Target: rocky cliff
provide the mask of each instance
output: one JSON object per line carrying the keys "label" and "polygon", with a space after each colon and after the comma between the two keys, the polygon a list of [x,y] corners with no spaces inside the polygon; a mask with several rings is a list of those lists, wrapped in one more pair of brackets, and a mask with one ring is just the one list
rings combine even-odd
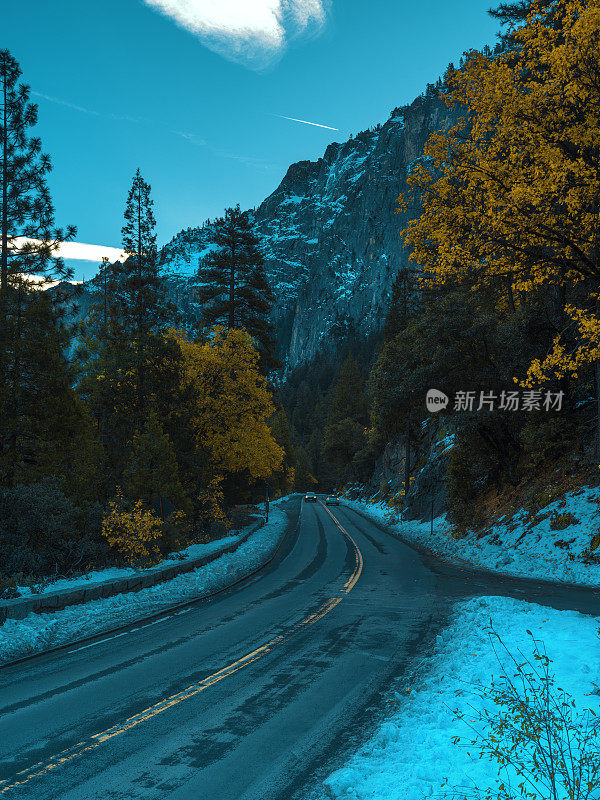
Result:
{"label": "rocky cliff", "polygon": [[[406,188],[406,177],[423,156],[424,143],[431,132],[442,127],[449,121],[451,114],[439,96],[419,97],[410,106],[394,110],[387,121],[342,143],[331,143],[317,162],[302,161],[292,165],[276,190],[254,210],[256,230],[265,250],[267,274],[278,298],[274,314],[282,356],[291,368],[310,359],[334,334],[353,329],[366,334],[380,327],[387,309],[392,283],[398,270],[407,264],[408,257],[398,234],[407,221],[406,215],[396,213],[396,199]],[[170,274],[188,314],[198,311],[190,294],[194,289],[189,277],[197,270],[198,260],[210,245],[210,224],[178,233],[161,251],[161,263]]]}

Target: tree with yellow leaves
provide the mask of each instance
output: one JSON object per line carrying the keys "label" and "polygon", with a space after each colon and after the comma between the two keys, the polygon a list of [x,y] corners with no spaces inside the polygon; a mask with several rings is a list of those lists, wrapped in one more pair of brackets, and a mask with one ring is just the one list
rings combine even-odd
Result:
{"label": "tree with yellow leaves", "polygon": [[246,474],[251,482],[267,477],[282,464],[284,453],[275,441],[266,421],[275,412],[267,382],[258,369],[258,353],[246,331],[216,327],[207,342],[192,341],[183,331],[171,330],[170,335],[178,344],[182,354],[182,377],[184,394],[188,399],[189,407],[187,411],[197,446],[207,452],[213,474]]}
{"label": "tree with yellow leaves", "polygon": [[146,566],[158,563],[161,559],[159,547],[163,524],[161,520],[150,511],[144,508],[142,501],[136,502],[132,508],[128,508],[120,494],[116,499],[110,502],[108,511],[102,522],[102,533],[110,545],[120,552],[132,566]]}
{"label": "tree with yellow leaves", "polygon": [[[555,300],[559,324],[552,351],[533,360],[523,384],[533,386],[555,377],[576,376],[581,366],[597,361],[600,351],[600,320],[595,312],[600,297],[600,3],[595,0],[532,0],[525,20],[514,23],[509,36],[513,48],[490,59],[472,51],[463,69],[447,74],[446,103],[466,111],[458,123],[429,137],[425,150],[425,158],[409,177],[409,182],[421,199],[422,213],[403,233],[405,243],[413,248],[412,257],[434,282],[504,286],[511,307],[541,291]],[[399,210],[407,210],[409,197],[399,198]]]}

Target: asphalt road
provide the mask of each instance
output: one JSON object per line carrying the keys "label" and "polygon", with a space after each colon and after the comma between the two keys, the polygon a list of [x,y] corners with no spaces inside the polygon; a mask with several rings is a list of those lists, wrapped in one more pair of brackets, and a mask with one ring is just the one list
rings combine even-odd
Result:
{"label": "asphalt road", "polygon": [[0,794],[7,797],[71,800],[143,798],[147,800],[289,800],[363,735],[389,686],[442,625],[454,599],[476,593],[503,594],[600,614],[600,599],[588,591],[579,596],[540,582],[494,579],[484,573],[450,568],[405,546],[375,524],[344,507],[328,510],[320,504],[301,504],[297,497],[283,506],[290,518],[289,531],[277,557],[264,571],[219,596],[84,647],[75,646],[0,670]]}

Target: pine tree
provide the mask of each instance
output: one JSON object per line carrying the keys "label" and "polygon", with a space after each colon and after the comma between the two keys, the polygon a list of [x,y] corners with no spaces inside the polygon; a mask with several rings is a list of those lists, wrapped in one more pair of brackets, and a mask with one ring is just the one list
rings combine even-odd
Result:
{"label": "pine tree", "polygon": [[406,327],[416,305],[415,269],[403,268],[398,272],[393,284],[391,300],[383,331],[385,340],[391,340]]}
{"label": "pine tree", "polygon": [[134,436],[123,477],[123,488],[129,501],[143,501],[146,507],[150,507],[159,497],[165,498],[179,510],[191,512],[191,505],[186,497],[180,480],[178,466],[174,447],[168,435],[164,430],[155,411],[151,411],[146,418],[143,431]]}
{"label": "pine tree", "polygon": [[[59,431],[61,421],[52,415],[61,413],[61,403],[69,395],[70,387],[62,379],[65,369],[62,351],[68,344],[67,332],[60,326],[58,304],[52,304],[42,290],[48,277],[67,278],[71,273],[55,255],[59,241],[72,238],[76,233],[73,227],[63,230],[54,226],[54,211],[45,178],[51,167],[49,157],[41,152],[41,140],[29,136],[28,129],[37,123],[37,106],[29,102],[30,89],[18,83],[21,73],[19,65],[7,50],[0,53],[0,382],[0,481],[9,486],[29,475],[28,465],[35,467],[42,448],[49,446],[53,431]],[[52,376],[48,373],[55,365],[57,369],[56,384],[51,390]],[[38,283],[33,287],[26,273],[39,275]],[[56,393],[44,397],[43,386]],[[39,360],[39,353],[43,350],[46,358]],[[41,432],[42,419],[47,428]]]}
{"label": "pine tree", "polygon": [[65,231],[54,226],[54,210],[46,182],[46,176],[51,170],[50,157],[41,151],[41,139],[28,136],[28,129],[37,124],[37,106],[29,101],[30,91],[28,86],[18,83],[21,73],[19,65],[8,50],[0,50],[0,190],[1,196],[0,219],[1,238],[0,245],[0,293],[5,299],[11,285],[19,282],[23,272],[66,279],[72,275],[62,261],[54,258],[59,242],[72,239],[77,231],[71,225]]}
{"label": "pine tree", "polygon": [[65,357],[69,336],[68,331],[57,320],[51,299],[46,291],[25,293],[15,301],[19,338],[13,342],[13,356],[7,372],[0,381],[0,430],[2,446],[0,450],[0,484],[6,486],[42,480],[47,477],[57,477],[69,493],[74,488],[73,469],[80,470],[77,453],[87,450],[86,460],[100,458],[91,439],[90,423],[72,388],[73,376],[71,366]]}
{"label": "pine tree", "polygon": [[118,278],[120,267],[118,263],[111,263],[107,257],[103,257],[97,274],[90,283],[91,296],[92,300],[87,319],[87,327],[89,332],[93,331],[96,338],[108,340],[119,335],[119,310],[117,302],[117,294]]}
{"label": "pine tree", "polygon": [[103,261],[98,275],[93,281],[92,304],[85,323],[78,390],[96,419],[98,432],[107,456],[108,487],[113,490],[120,485],[127,458],[127,443],[144,429],[148,407],[159,409],[164,418],[178,383],[178,362],[181,352],[164,335],[167,325],[175,321],[174,307],[167,301],[164,281],[158,263],[150,187],[137,170],[127,198],[123,233],[123,249],[129,255],[124,263]]}
{"label": "pine tree", "polygon": [[258,345],[263,370],[272,369],[276,364],[274,353],[275,341],[269,315],[274,302],[274,296],[266,278],[258,239],[254,233],[249,212],[241,212],[239,205],[226,210],[224,217],[215,220],[212,226],[214,247],[200,262],[198,276],[199,281],[198,300],[204,304],[203,319],[205,326],[222,325],[228,329],[237,328],[246,330]]}
{"label": "pine tree", "polygon": [[352,460],[365,445],[365,431],[368,420],[364,381],[357,363],[350,353],[339,372],[332,389],[328,416],[323,433],[323,455],[333,470],[332,478],[336,485],[350,477]]}
{"label": "pine tree", "polygon": [[175,312],[166,299],[164,282],[158,264],[153,203],[150,195],[151,187],[143,179],[138,168],[135,175],[127,198],[122,231],[123,249],[129,256],[121,267],[116,290],[116,297],[124,336],[133,342],[138,413],[143,416],[147,400],[147,377],[151,338],[164,329]]}

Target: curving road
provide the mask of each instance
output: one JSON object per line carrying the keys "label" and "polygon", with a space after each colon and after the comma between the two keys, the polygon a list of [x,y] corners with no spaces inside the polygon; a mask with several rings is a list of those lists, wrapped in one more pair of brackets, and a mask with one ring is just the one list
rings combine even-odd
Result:
{"label": "curving road", "polygon": [[[164,800],[242,800],[290,798],[359,736],[389,685],[442,623],[454,598],[478,592],[507,594],[571,608],[573,594],[542,583],[493,579],[484,574],[449,568],[412,550],[357,513],[343,507],[330,509],[293,498],[283,507],[290,519],[285,541],[274,561],[262,572],[217,597],[132,628],[116,637],[101,637],[91,646],[75,646],[0,670],[0,794],[7,797],[71,800]],[[588,592],[576,600],[576,607],[600,614],[600,602]]]}

